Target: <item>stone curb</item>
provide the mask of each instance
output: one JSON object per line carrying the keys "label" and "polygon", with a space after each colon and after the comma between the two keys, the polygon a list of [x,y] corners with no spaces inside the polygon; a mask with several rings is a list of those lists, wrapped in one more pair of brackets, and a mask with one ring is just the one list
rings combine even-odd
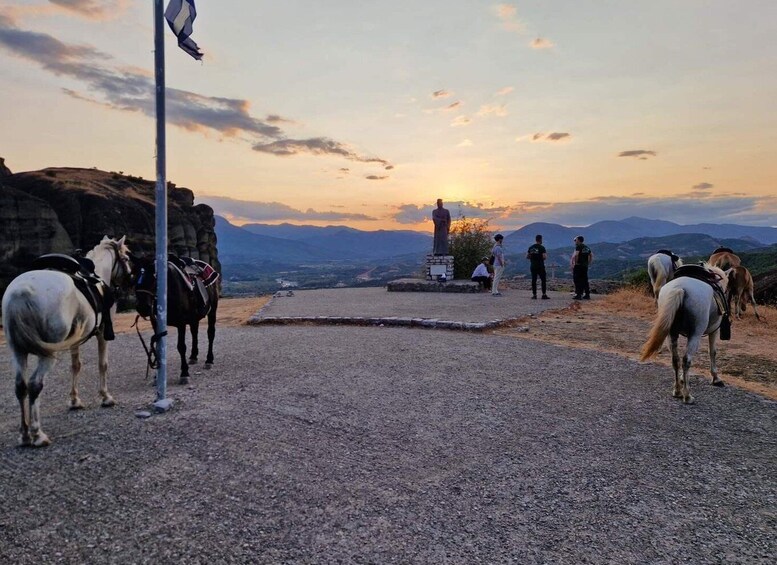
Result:
{"label": "stone curb", "polygon": [[288,325],[305,324],[328,325],[380,326],[387,327],[404,327],[478,332],[508,326],[519,319],[499,319],[483,322],[467,322],[426,318],[392,317],[358,317],[336,316],[291,316],[287,317],[273,316],[261,317],[261,308],[260,311],[248,320],[246,324],[255,326],[268,325]]}

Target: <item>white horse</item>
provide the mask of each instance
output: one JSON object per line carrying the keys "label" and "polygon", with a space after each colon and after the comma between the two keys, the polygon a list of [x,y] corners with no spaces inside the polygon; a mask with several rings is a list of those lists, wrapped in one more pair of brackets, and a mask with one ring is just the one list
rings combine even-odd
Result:
{"label": "white horse", "polygon": [[665,252],[662,250],[650,256],[648,260],[648,272],[652,289],[657,303],[659,292],[663,286],[673,278],[676,268],[682,266],[682,261],[678,256],[677,260],[673,262],[673,257],[677,257]]}
{"label": "white horse", "polygon": [[[100,384],[99,393],[102,399],[102,406],[111,406],[116,403],[107,390],[107,343],[100,330],[102,314],[96,312],[68,274],[52,270],[33,270],[19,275],[8,286],[2,300],[2,314],[5,336],[11,354],[16,383],[15,392],[21,408],[21,445],[46,446],[51,442],[41,428],[39,409],[40,405],[39,396],[43,387],[44,377],[54,367],[57,352],[70,350],[72,383],[69,407],[74,410],[83,407],[77,391],[78,378],[81,367],[79,347],[93,335],[97,335]],[[96,274],[109,285],[131,274],[128,251],[124,243],[126,237],[116,240],[106,237],[86,256],[94,262]],[[24,379],[29,355],[38,356],[38,365],[28,379]],[[115,311],[115,305],[110,312],[111,318]]]}
{"label": "white horse", "polygon": [[[710,369],[712,377],[712,385],[723,386],[723,381],[719,379],[716,363],[716,346],[724,316],[720,311],[720,305],[715,296],[717,291],[707,282],[686,276],[680,276],[667,283],[663,288],[658,299],[658,312],[647,341],[642,347],[641,354],[642,361],[656,355],[668,335],[671,339],[672,363],[675,375],[673,394],[674,398],[682,398],[684,403],[692,404],[694,400],[689,391],[688,380],[693,355],[697,352],[703,335],[707,335],[709,339]],[[701,267],[720,288],[722,304],[725,308],[725,296],[728,278],[722,269],[705,264]],[[680,360],[678,350],[679,335],[687,337],[686,351],[682,361],[682,371],[680,371]]]}

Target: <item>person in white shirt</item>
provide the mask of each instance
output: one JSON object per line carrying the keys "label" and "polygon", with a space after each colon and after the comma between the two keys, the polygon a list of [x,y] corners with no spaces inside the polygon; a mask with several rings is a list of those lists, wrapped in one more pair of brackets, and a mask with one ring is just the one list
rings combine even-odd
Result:
{"label": "person in white shirt", "polygon": [[502,234],[497,234],[493,237],[496,242],[492,250],[492,254],[494,258],[493,266],[494,270],[494,277],[491,292],[492,296],[501,296],[498,286],[505,268],[505,259],[502,244],[504,238]]}
{"label": "person in white shirt", "polygon": [[489,261],[489,257],[483,257],[481,263],[477,266],[472,274],[471,279],[473,282],[477,282],[481,285],[483,290],[490,290],[491,286],[491,275],[488,270]]}

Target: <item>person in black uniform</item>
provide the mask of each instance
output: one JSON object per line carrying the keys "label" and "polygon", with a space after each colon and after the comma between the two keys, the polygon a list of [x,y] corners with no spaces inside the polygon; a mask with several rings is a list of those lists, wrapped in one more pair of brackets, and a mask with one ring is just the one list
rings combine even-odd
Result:
{"label": "person in black uniform", "polygon": [[536,235],[534,244],[529,247],[526,256],[530,261],[531,274],[532,280],[532,299],[537,299],[537,278],[539,277],[541,281],[542,299],[549,299],[546,293],[546,278],[545,261],[547,257],[547,252],[542,243],[542,235]]}
{"label": "person in black uniform", "polygon": [[590,248],[584,244],[584,237],[580,235],[573,240],[575,244],[575,250],[571,259],[571,264],[575,289],[575,294],[573,298],[576,300],[585,299],[590,299],[590,291],[588,275],[588,269],[593,260],[593,254]]}

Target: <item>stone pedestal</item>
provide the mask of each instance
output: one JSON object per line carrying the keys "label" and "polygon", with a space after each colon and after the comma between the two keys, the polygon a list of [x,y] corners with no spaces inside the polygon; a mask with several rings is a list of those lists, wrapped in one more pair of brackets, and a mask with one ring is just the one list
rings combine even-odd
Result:
{"label": "stone pedestal", "polygon": [[427,280],[432,280],[436,281],[438,276],[439,275],[444,273],[448,281],[452,281],[454,277],[454,257],[451,255],[438,255],[428,254],[426,257],[426,269],[425,271]]}

